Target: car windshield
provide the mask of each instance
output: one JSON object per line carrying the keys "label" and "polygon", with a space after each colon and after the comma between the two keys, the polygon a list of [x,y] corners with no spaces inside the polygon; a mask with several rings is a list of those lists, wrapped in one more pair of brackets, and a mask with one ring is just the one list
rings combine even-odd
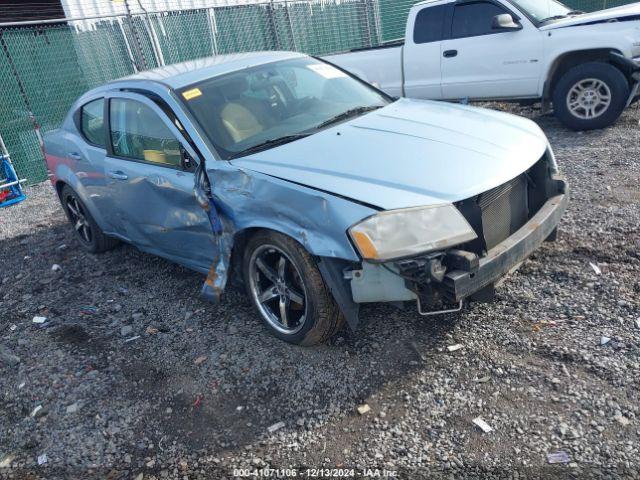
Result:
{"label": "car windshield", "polygon": [[553,19],[557,19],[566,17],[577,12],[557,1],[553,0],[510,0],[517,6],[535,20],[539,22],[544,22]]}
{"label": "car windshield", "polygon": [[271,63],[212,78],[182,89],[179,93],[223,159],[231,159],[299,139],[334,124],[387,105],[391,101],[379,92],[329,64],[307,57]]}

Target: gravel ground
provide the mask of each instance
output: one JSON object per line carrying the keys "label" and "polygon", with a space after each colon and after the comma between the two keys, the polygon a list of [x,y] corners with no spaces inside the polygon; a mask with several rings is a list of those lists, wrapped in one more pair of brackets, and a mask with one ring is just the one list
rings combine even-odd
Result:
{"label": "gravel ground", "polygon": [[[99,257],[80,252],[51,187],[46,184],[30,188],[28,201],[0,214],[0,478],[43,478],[176,479],[231,478],[237,468],[344,468],[361,477],[366,468],[386,470],[399,478],[635,478],[640,474],[640,145],[639,108],[629,110],[614,129],[587,133],[568,132],[552,117],[511,107],[537,121],[547,133],[572,187],[572,202],[556,244],[546,244],[499,288],[495,303],[475,304],[460,314],[426,320],[410,309],[401,311],[379,304],[364,309],[365,326],[355,334],[345,330],[327,345],[304,349],[282,343],[267,334],[243,293],[231,291],[217,308],[198,299],[202,276],[124,245]],[[548,465],[547,453],[566,452],[568,463]],[[481,416],[494,430],[486,434],[471,422]],[[48,317],[44,325],[31,323],[34,316]],[[367,404],[371,410],[361,415],[356,408]],[[451,353],[446,347],[458,344],[464,348]],[[281,422],[285,425],[273,432],[268,428]]]}

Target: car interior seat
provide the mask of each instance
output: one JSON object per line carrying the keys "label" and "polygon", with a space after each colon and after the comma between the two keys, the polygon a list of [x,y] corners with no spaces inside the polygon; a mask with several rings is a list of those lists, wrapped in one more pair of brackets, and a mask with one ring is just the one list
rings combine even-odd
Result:
{"label": "car interior seat", "polygon": [[245,78],[235,77],[233,81],[227,84],[221,89],[227,98],[227,102],[220,112],[220,117],[225,128],[235,143],[241,142],[264,131],[267,127],[261,117],[258,111],[259,107],[255,102],[243,95],[246,91],[248,87],[248,83]]}

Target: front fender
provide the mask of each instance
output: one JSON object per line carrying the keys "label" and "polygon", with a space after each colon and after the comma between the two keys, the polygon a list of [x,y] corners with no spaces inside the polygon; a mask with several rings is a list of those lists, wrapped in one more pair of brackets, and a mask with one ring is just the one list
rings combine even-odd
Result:
{"label": "front fender", "polygon": [[348,237],[347,230],[351,225],[377,212],[374,209],[340,197],[253,171],[231,167],[209,171],[215,202],[226,222],[233,230],[233,234],[247,229],[262,228],[277,231],[294,239],[304,246],[310,254],[320,257],[336,258],[351,261],[361,261]]}
{"label": "front fender", "polygon": [[[216,301],[227,283],[234,250],[241,250],[243,244],[236,245],[241,249],[234,248],[234,242],[245,238],[244,232],[253,229],[267,229],[278,232],[296,240],[311,254],[317,257],[320,272],[351,327],[355,329],[358,325],[358,307],[353,301],[349,287],[342,275],[344,265],[361,260],[348,238],[347,230],[350,226],[375,213],[374,209],[332,194],[249,170],[239,169],[225,162],[217,162],[216,168],[207,170],[215,212],[220,218],[223,230],[216,236],[219,254],[214,261],[203,287],[203,297]],[[235,262],[240,260],[242,252],[236,251]]]}

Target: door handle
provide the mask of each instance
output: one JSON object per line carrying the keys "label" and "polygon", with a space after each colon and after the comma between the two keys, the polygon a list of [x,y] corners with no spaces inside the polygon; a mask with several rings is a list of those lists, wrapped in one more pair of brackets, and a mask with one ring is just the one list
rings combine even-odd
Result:
{"label": "door handle", "polygon": [[82,160],[82,156],[79,153],[75,152],[70,152],[68,155],[71,159],[79,161],[80,160]]}
{"label": "door handle", "polygon": [[128,178],[128,176],[124,173],[121,171],[113,171],[109,172],[109,177],[113,179],[120,180],[127,180]]}
{"label": "door handle", "polygon": [[444,51],[443,56],[446,58],[452,58],[457,56],[458,55],[458,51],[456,50],[446,50],[448,51]]}

